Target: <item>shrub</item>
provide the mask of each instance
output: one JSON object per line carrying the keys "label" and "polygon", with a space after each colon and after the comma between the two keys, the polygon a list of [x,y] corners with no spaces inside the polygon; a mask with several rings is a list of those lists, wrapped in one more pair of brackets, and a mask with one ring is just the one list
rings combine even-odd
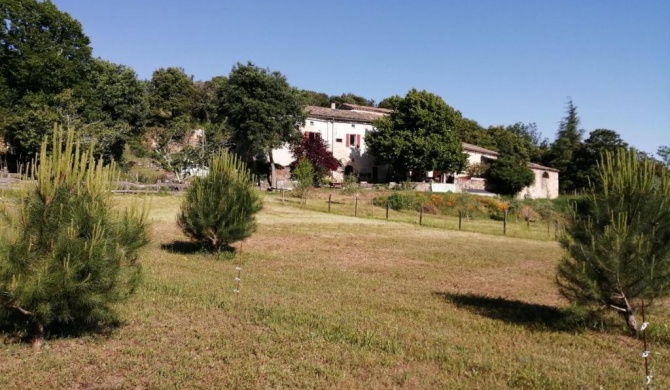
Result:
{"label": "shrub", "polygon": [[257,194],[253,188],[253,178],[247,169],[246,165],[236,157],[225,152],[212,157],[210,161],[210,170],[208,175],[204,177],[196,177],[186,191],[177,221],[183,232],[190,238],[206,247],[212,252],[216,252],[226,247],[231,243],[249,237],[256,229],[255,214],[262,208],[262,204]]}
{"label": "shrub", "polygon": [[309,191],[312,187],[314,183],[315,170],[311,162],[306,158],[301,158],[297,163],[293,171],[293,176],[298,181],[297,185],[295,189],[295,194],[300,197],[306,196]]}
{"label": "shrub", "polygon": [[29,332],[37,349],[41,343],[45,330],[54,331],[63,330],[76,331],[114,323],[118,318],[112,306],[132,293],[140,280],[141,269],[138,260],[138,250],[148,243],[148,228],[145,209],[132,206],[123,212],[116,211],[111,202],[111,182],[118,178],[114,165],[107,167],[93,158],[93,145],[84,151],[74,140],[74,131],[68,131],[66,136],[57,128],[51,138],[51,153],[47,152],[47,138],[43,141],[39,155],[39,165],[33,165],[31,175],[36,181],[36,186],[22,195],[18,212],[3,211],[7,226],[0,240],[0,320],[14,325],[16,330]]}

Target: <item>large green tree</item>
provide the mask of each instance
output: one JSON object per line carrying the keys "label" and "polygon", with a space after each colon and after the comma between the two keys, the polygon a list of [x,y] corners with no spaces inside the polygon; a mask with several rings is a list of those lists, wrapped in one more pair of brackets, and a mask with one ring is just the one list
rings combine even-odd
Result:
{"label": "large green tree", "polygon": [[577,113],[577,108],[569,98],[566,110],[566,116],[561,120],[555,141],[551,145],[550,149],[545,160],[546,164],[559,170],[561,175],[560,186],[561,191],[566,192],[576,189],[574,176],[576,172],[572,168],[572,164],[574,156],[581,147],[584,130],[579,128],[580,119]]}
{"label": "large green tree", "polygon": [[517,155],[509,154],[501,154],[497,159],[492,161],[489,168],[485,174],[487,181],[487,185],[495,192],[502,195],[511,196],[517,195],[523,188],[533,184],[535,176],[533,172],[528,166],[528,160]]}
{"label": "large green tree", "polygon": [[591,184],[598,186],[599,184],[598,164],[601,154],[607,151],[613,152],[620,148],[628,148],[627,143],[623,141],[617,132],[607,129],[597,129],[592,131],[580,147],[574,154],[572,162],[569,167],[569,171],[575,188],[579,190],[588,190]]}
{"label": "large green tree", "polygon": [[3,21],[0,25],[0,130],[16,156],[22,156],[23,161],[30,161],[36,154],[43,136],[50,133],[55,121],[67,122],[66,113],[74,107],[80,114],[82,105],[86,105],[86,91],[90,88],[88,76],[92,70],[93,64],[89,39],[83,32],[80,23],[66,13],[59,11],[52,2],[31,0],[5,0],[0,3],[0,11]]}
{"label": "large green tree", "polygon": [[586,197],[575,209],[560,242],[567,253],[558,266],[557,279],[560,292],[572,302],[595,307],[610,307],[616,310],[623,316],[631,332],[637,332],[637,324],[634,314],[640,299],[645,299],[649,303],[656,298],[667,296],[670,292],[670,201],[670,170],[657,172],[654,161],[642,158],[633,150],[619,149],[612,153],[606,151],[598,168],[600,186],[591,185]]}
{"label": "large green tree", "polygon": [[466,156],[463,152],[458,132],[458,127],[462,118],[461,113],[448,105],[438,96],[429,92],[412,89],[398,105],[397,109],[387,117],[382,117],[374,123],[377,130],[366,135],[365,141],[371,154],[375,157],[378,164],[390,164],[398,175],[412,171],[422,171],[441,170],[455,172],[461,171],[465,168]]}
{"label": "large green tree", "polygon": [[300,142],[302,136],[299,128],[304,122],[306,115],[302,98],[299,90],[290,86],[286,78],[279,72],[259,67],[250,62],[246,64],[236,64],[229,75],[227,83],[221,91],[221,100],[220,115],[225,116],[231,129],[235,149],[248,161],[257,155],[267,156],[270,163],[271,172],[269,178],[272,188],[276,182],[274,160],[272,150],[278,148],[287,143],[291,144]]}

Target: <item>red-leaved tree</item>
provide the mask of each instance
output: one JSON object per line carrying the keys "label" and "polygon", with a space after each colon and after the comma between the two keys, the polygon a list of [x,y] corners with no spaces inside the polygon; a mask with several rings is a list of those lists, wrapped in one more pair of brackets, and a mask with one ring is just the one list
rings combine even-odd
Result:
{"label": "red-leaved tree", "polygon": [[328,149],[328,146],[318,133],[311,135],[308,132],[301,142],[291,147],[291,151],[297,162],[301,158],[307,158],[313,166],[318,177],[321,177],[327,174],[331,171],[337,170],[341,165],[341,164]]}

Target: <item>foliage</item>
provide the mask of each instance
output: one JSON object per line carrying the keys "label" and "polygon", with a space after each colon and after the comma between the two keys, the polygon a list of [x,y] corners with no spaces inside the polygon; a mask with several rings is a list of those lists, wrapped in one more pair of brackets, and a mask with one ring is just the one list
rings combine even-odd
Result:
{"label": "foliage", "polygon": [[670,147],[666,146],[660,146],[657,150],[657,155],[660,157],[661,161],[665,166],[666,167],[670,169]]}
{"label": "foliage", "polygon": [[330,102],[329,97],[326,93],[321,93],[309,90],[301,90],[300,93],[302,97],[305,104],[307,105],[323,107],[330,107]]}
{"label": "foliage", "polygon": [[512,155],[500,155],[498,159],[491,161],[490,166],[486,174],[487,186],[490,185],[496,193],[503,195],[513,196],[517,194],[524,188],[532,184],[535,177],[533,172],[527,165],[527,161]]}
{"label": "foliage", "polygon": [[357,105],[373,107],[374,105],[374,100],[365,98],[361,96],[356,95],[352,93],[344,93],[339,96],[331,96],[329,99],[330,103],[335,103],[337,107],[345,103],[353,104]]}
{"label": "foliage", "polygon": [[458,134],[458,125],[461,120],[461,114],[448,105],[438,96],[428,92],[412,89],[399,104],[397,109],[387,117],[383,117],[375,122],[376,131],[365,136],[369,151],[376,159],[377,164],[390,164],[397,173],[405,173],[415,170],[421,171],[440,170],[455,172],[462,171],[465,166],[466,158]]}
{"label": "foliage", "polygon": [[305,197],[314,184],[316,172],[313,165],[308,159],[303,157],[299,159],[293,171],[293,177],[297,180],[298,184],[295,190],[296,194],[301,197]]}
{"label": "foliage", "polygon": [[68,107],[70,96],[78,104],[89,87],[87,83],[92,64],[90,41],[83,32],[80,24],[66,13],[59,11],[52,2],[40,2],[33,0],[11,0],[0,3],[0,12],[3,22],[0,26],[0,118],[0,133],[4,134],[14,156],[25,163],[34,158],[39,151],[42,137],[51,133],[54,120],[62,120],[64,115],[58,111]]}
{"label": "foliage", "polygon": [[467,176],[479,178],[484,177],[489,168],[489,164],[485,163],[475,163],[473,164],[469,164],[466,169]]}
{"label": "foliage", "polygon": [[589,136],[575,153],[569,169],[575,189],[582,190],[588,189],[591,184],[599,186],[598,163],[600,155],[606,151],[613,152],[620,148],[627,148],[628,146],[615,131],[606,129],[597,129],[590,132]]}
{"label": "foliage", "polygon": [[579,202],[566,229],[566,233],[561,239],[561,245],[566,251],[566,255],[558,266],[557,277],[560,292],[573,302],[585,305],[603,305],[618,310],[626,320],[630,330],[636,333],[637,329],[634,313],[634,300],[645,299],[650,303],[653,299],[670,294],[670,187],[670,173],[666,171],[659,175],[655,173],[654,164],[649,160],[640,160],[636,152],[619,150],[613,153],[607,152],[603,155],[598,171],[601,186],[591,186],[588,195]]}
{"label": "foliage", "polygon": [[285,77],[279,72],[261,68],[250,62],[245,65],[239,63],[232,69],[227,82],[220,92],[221,105],[219,109],[219,115],[227,117],[227,122],[231,129],[235,150],[247,161],[257,154],[268,155],[271,169],[271,185],[275,182],[273,150],[287,143],[291,144],[299,142],[301,138],[299,127],[303,124],[306,117],[302,98],[299,91],[289,85]]}
{"label": "foliage", "polygon": [[335,158],[332,152],[328,150],[328,146],[324,140],[318,134],[314,137],[304,137],[301,142],[291,146],[291,151],[294,158],[298,161],[304,158],[310,162],[314,169],[315,174],[318,178],[325,176],[331,172],[337,170],[341,165],[340,161]]}
{"label": "foliage", "polygon": [[403,99],[403,97],[399,95],[394,95],[384,99],[379,102],[378,107],[388,109],[395,110]]}
{"label": "foliage", "polygon": [[356,193],[359,189],[360,187],[358,183],[357,178],[354,174],[349,174],[344,176],[344,179],[342,185],[342,192],[345,194],[351,194]]}
{"label": "foliage", "polygon": [[[186,74],[182,68],[172,67],[167,68],[160,68],[153,72],[148,91],[148,96],[151,112],[151,118],[150,125],[160,127],[174,127],[175,122],[182,122],[189,126],[192,122],[191,115],[195,108],[195,104],[197,93],[195,85],[191,77]],[[181,134],[183,136],[187,128],[180,126]]]}
{"label": "foliage", "polygon": [[66,137],[59,129],[53,133],[49,154],[47,138],[43,141],[39,155],[38,165],[33,165],[31,174],[36,180],[36,187],[26,192],[16,213],[6,209],[2,212],[8,223],[0,242],[0,319],[12,321],[19,328],[29,322],[36,346],[40,343],[44,330],[74,330],[112,323],[117,318],[113,305],[133,292],[139,281],[140,273],[138,250],[148,243],[148,228],[145,210],[132,207],[124,212],[117,212],[111,203],[111,182],[117,178],[114,166],[104,167],[101,160],[95,161],[92,146],[85,150],[75,143],[74,131],[69,130]]}
{"label": "foliage", "polygon": [[255,214],[261,209],[262,204],[253,187],[253,179],[246,166],[238,157],[224,151],[212,157],[209,164],[209,174],[204,177],[196,177],[188,188],[183,200],[177,222],[184,233],[190,238],[206,247],[213,253],[227,247],[230,243],[247,238],[256,230]]}
{"label": "foliage", "polygon": [[560,190],[563,192],[570,191],[575,189],[575,171],[571,166],[575,155],[581,147],[582,137],[585,130],[579,129],[580,120],[577,114],[577,108],[569,98],[566,111],[566,115],[560,123],[556,138],[552,144],[546,158],[545,164],[560,170]]}

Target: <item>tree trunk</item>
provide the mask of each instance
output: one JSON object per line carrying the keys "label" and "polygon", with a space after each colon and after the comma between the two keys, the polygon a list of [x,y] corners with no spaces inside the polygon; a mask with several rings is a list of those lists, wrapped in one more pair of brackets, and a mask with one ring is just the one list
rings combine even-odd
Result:
{"label": "tree trunk", "polygon": [[32,327],[31,331],[32,337],[32,347],[35,352],[39,352],[43,343],[44,337],[44,330],[43,325],[35,320]]}
{"label": "tree trunk", "polygon": [[638,328],[636,319],[633,310],[630,308],[624,312],[621,312],[621,314],[624,319],[625,320],[629,330],[634,334],[636,335],[638,331]]}
{"label": "tree trunk", "polygon": [[269,184],[272,190],[276,187],[275,167],[272,150],[271,147],[268,153],[270,165],[270,169]]}

